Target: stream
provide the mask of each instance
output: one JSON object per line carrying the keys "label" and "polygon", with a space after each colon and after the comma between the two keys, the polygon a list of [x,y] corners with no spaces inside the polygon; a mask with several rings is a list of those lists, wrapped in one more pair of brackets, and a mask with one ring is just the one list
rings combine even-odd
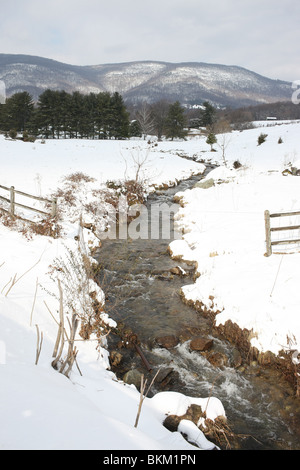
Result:
{"label": "stream", "polygon": [[[300,399],[295,398],[293,390],[276,372],[253,363],[244,367],[233,367],[230,362],[236,352],[234,346],[225,341],[213,336],[211,322],[193,308],[183,303],[179,294],[182,285],[193,283],[193,267],[171,259],[167,251],[170,239],[128,239],[103,240],[96,257],[101,266],[99,282],[106,295],[106,311],[117,323],[121,322],[131,329],[138,337],[142,351],[155,371],[159,369],[165,372],[166,379],[160,384],[154,383],[152,393],[167,390],[177,391],[191,397],[207,397],[211,395],[220,399],[224,407],[231,430],[240,437],[238,448],[246,450],[300,450]],[[191,337],[203,335],[213,339],[213,351],[224,353],[229,359],[229,364],[223,367],[213,366],[204,355],[196,351],[191,351],[189,346]],[[152,204],[173,203],[173,198],[176,193],[193,187],[203,176],[194,176],[180,183],[176,187],[154,193],[149,196],[146,204],[149,210]],[[123,348],[119,350],[123,357],[121,366],[116,373],[121,379],[126,370],[137,369],[147,376],[147,368],[134,348]],[[181,339],[175,347],[167,349],[159,344],[156,339],[168,335],[173,335]],[[117,350],[119,338],[109,335],[108,340],[110,350]],[[179,266],[189,275],[181,276],[172,274],[170,270]]]}

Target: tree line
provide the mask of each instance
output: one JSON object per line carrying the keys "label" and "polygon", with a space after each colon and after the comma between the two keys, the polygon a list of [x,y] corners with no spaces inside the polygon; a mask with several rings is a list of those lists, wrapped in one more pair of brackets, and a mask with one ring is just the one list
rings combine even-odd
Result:
{"label": "tree line", "polygon": [[254,121],[266,120],[269,117],[274,117],[278,120],[296,120],[300,119],[300,106],[295,104],[291,101],[284,102],[267,103],[234,109],[227,109],[218,111],[218,118],[230,122],[233,128],[238,129],[242,129],[250,123]]}
{"label": "tree line", "polygon": [[[142,103],[137,106],[126,106],[121,95],[117,92],[113,93],[105,92],[85,94],[77,91],[71,93],[47,89],[39,97],[35,104],[32,97],[27,91],[17,93],[6,99],[5,104],[0,105],[0,130],[14,137],[19,133],[23,133],[24,138],[29,136],[48,138],[77,138],[100,139],[126,139],[130,137],[141,137],[149,135],[155,135],[160,139],[164,136],[169,139],[180,138],[186,138],[186,129],[189,124],[188,110],[177,101],[173,103],[162,101],[152,104]],[[209,103],[205,102],[198,117],[191,119],[191,124],[196,127],[209,125],[213,121],[216,111]]]}
{"label": "tree line", "polygon": [[269,116],[274,116],[278,119],[300,119],[300,107],[290,102],[283,102],[251,106],[245,108],[217,110],[212,104],[206,101],[197,109],[189,109],[182,106],[177,100],[174,104],[161,100],[153,104],[143,103],[136,105],[125,105],[122,97],[118,92],[112,93],[106,92],[83,94],[77,91],[71,93],[47,89],[39,97],[36,103],[28,92],[19,92],[6,99],[5,104],[0,104],[0,130],[14,137],[19,133],[23,133],[24,139],[40,137],[49,138],[123,139],[153,135],[157,136],[159,140],[164,136],[168,139],[185,138],[188,127],[198,128],[204,127],[211,132],[217,132],[220,123],[227,122],[231,129],[240,129],[248,125],[251,121],[265,119]]}
{"label": "tree line", "polygon": [[71,94],[64,91],[56,91],[48,89],[40,95],[36,105],[28,92],[19,92],[7,99],[5,104],[0,107],[0,129],[5,132],[15,131],[29,133],[34,136],[41,136],[45,138],[113,138],[120,139],[128,137],[129,127],[129,118],[122,97],[117,93],[112,94],[102,93],[85,95],[76,91]]}

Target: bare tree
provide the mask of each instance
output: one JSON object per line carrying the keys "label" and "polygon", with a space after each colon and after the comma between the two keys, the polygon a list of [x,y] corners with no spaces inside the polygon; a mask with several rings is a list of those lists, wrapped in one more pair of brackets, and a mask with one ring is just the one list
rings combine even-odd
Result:
{"label": "bare tree", "polygon": [[226,155],[225,154],[227,148],[231,140],[231,129],[232,131],[230,124],[227,120],[220,120],[220,121],[216,123],[214,128],[215,130],[218,134],[217,142],[216,142],[219,148],[221,149],[222,153],[222,157],[225,167],[227,167]]}
{"label": "bare tree", "polygon": [[160,141],[165,130],[165,126],[166,120],[168,113],[169,108],[169,104],[168,102],[164,100],[160,100],[152,105],[151,107],[152,113],[154,120],[154,131],[158,138]]}
{"label": "bare tree", "polygon": [[145,139],[147,135],[151,135],[154,131],[154,123],[155,123],[151,110],[150,106],[146,103],[144,102],[136,113],[136,119],[140,127],[145,141]]}
{"label": "bare tree", "polygon": [[139,149],[135,149],[135,152],[131,152],[131,156],[134,164],[135,174],[135,181],[138,182],[144,182],[145,179],[143,175],[141,177],[141,172],[144,168],[145,171],[145,166],[149,157],[150,151],[150,149],[146,149],[146,151],[142,151],[138,148]]}

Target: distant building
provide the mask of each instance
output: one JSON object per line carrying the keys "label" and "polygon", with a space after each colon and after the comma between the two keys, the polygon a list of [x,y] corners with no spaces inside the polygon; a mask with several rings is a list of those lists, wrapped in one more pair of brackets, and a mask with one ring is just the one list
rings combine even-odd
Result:
{"label": "distant building", "polygon": [[187,136],[190,137],[197,137],[201,136],[201,129],[193,128],[191,128],[187,130]]}

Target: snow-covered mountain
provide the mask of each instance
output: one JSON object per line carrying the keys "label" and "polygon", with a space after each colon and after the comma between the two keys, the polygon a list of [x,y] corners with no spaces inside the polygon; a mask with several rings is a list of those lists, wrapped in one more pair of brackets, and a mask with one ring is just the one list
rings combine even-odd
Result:
{"label": "snow-covered mountain", "polygon": [[165,99],[172,102],[177,100],[184,104],[200,104],[207,99],[217,106],[226,106],[237,107],[255,104],[289,100],[291,96],[291,83],[279,80],[270,79],[241,67],[202,63],[174,63],[150,61],[145,61],[89,66],[74,66],[49,59],[35,56],[6,54],[0,54],[0,80],[4,81],[7,97],[18,91],[27,91],[36,99],[45,89],[63,90],[70,92],[77,90],[83,93],[110,91],[108,92],[120,92],[126,101],[135,103],[139,101],[155,102],[161,99]]}

